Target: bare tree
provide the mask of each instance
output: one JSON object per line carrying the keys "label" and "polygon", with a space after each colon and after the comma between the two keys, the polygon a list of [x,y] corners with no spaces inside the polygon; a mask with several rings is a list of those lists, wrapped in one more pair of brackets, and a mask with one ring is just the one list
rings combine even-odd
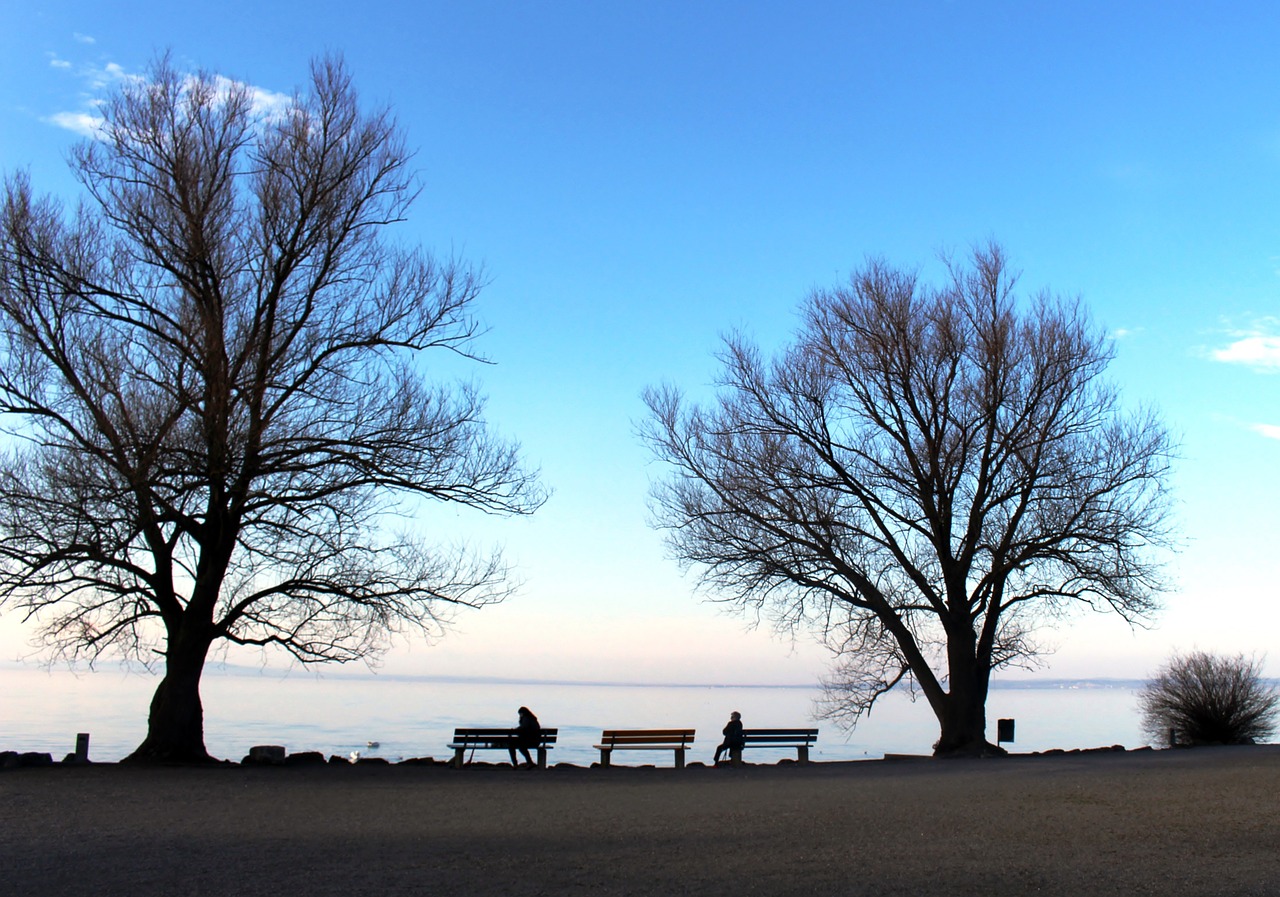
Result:
{"label": "bare tree", "polygon": [[165,669],[150,708],[148,736],[131,758],[143,760],[206,760],[199,683],[207,656],[216,645],[278,646],[304,663],[374,658],[406,627],[435,631],[449,607],[499,602],[511,589],[501,557],[431,546],[407,519],[423,499],[451,502],[494,513],[530,514],[545,499],[534,474],[523,467],[515,445],[493,436],[482,419],[483,400],[472,384],[432,384],[421,362],[428,349],[471,360],[478,328],[469,311],[482,283],[476,271],[388,241],[387,227],[403,219],[418,190],[401,134],[389,111],[362,112],[344,65],[334,58],[313,64],[309,88],[278,111],[257,108],[252,90],[208,73],[186,77],[161,58],[145,78],[129,82],[104,105],[100,138],[78,148],[71,164],[88,197],[73,212],[34,194],[25,175],[7,179],[0,216],[0,409],[10,440],[0,462],[0,600],[37,622],[55,657],[96,659],[110,649]]}
{"label": "bare tree", "polygon": [[875,260],[853,275],[848,286],[811,294],[795,342],[770,362],[742,335],[726,338],[718,397],[706,407],[690,403],[672,386],[648,391],[647,441],[675,472],[654,488],[655,517],[675,558],[700,571],[700,582],[715,598],[771,615],[782,626],[817,624],[839,656],[827,693],[836,703],[830,714],[852,726],[886,691],[903,682],[922,692],[940,723],[937,755],[998,752],[985,737],[985,707],[991,671],[1036,657],[1035,629],[1075,605],[1092,606],[1140,622],[1154,611],[1159,570],[1151,549],[1167,543],[1165,481],[1172,450],[1165,429],[1151,412],[1125,413],[1102,375],[1112,355],[1109,341],[1092,327],[1078,304],[1040,293],[1020,308],[1002,250],[995,245],[976,250],[969,264],[949,264],[949,281],[934,289],[915,276]]}
{"label": "bare tree", "polygon": [[1280,714],[1280,694],[1263,682],[1261,660],[1242,656],[1224,657],[1197,651],[1186,655],[1175,655],[1144,688],[1139,696],[1144,733],[1152,744],[1196,745],[1201,744],[1250,744],[1265,740],[1275,733]]}

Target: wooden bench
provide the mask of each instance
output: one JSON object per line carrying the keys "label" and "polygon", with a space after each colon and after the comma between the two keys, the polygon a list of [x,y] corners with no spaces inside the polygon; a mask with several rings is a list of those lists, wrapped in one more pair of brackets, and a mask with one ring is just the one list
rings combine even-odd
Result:
{"label": "wooden bench", "polygon": [[[795,748],[797,752],[797,763],[809,763],[809,749],[816,741],[819,732],[818,728],[804,729],[770,728],[772,729],[743,729],[744,748],[754,747]],[[742,762],[742,750],[733,749],[729,752],[731,761],[736,764]]]}
{"label": "wooden bench", "polygon": [[693,743],[695,734],[695,729],[631,729],[627,730],[603,730],[600,743],[593,746],[601,752],[601,767],[610,767],[611,753],[615,750],[672,750],[675,758],[675,768],[683,768],[685,764],[685,755]]}
{"label": "wooden bench", "polygon": [[[467,751],[494,749],[507,751],[514,749],[518,751],[517,742],[518,729],[513,728],[455,728],[453,741],[447,746],[455,751],[451,765],[460,769],[464,764],[464,756]],[[558,728],[542,728],[539,744],[536,749],[537,763],[538,768],[546,769],[547,752],[557,742]]]}

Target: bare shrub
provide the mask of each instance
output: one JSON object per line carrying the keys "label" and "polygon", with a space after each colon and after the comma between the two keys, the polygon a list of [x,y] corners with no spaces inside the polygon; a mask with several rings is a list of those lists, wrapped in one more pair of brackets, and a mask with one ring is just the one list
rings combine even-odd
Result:
{"label": "bare shrub", "polygon": [[1180,745],[1215,744],[1250,744],[1269,739],[1275,733],[1280,712],[1280,694],[1262,680],[1260,659],[1245,656],[1223,657],[1204,652],[1193,652],[1186,655],[1174,655],[1140,693],[1143,731],[1152,744],[1169,742]]}

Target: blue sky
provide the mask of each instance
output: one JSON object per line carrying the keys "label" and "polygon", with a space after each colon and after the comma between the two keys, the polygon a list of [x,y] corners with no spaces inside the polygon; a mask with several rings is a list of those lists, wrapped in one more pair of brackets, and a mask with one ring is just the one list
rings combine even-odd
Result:
{"label": "blue sky", "polygon": [[[1171,588],[1157,629],[1133,633],[1115,617],[1073,617],[1046,638],[1057,647],[1042,675],[1142,677],[1175,648],[1271,653],[1266,669],[1277,676],[1277,475],[1280,459],[1280,12],[1273,4],[957,2],[745,3],[346,3],[98,4],[55,1],[6,5],[0,37],[0,169],[28,169],[38,189],[74,196],[64,159],[95,99],[167,48],[181,67],[203,67],[278,93],[301,86],[313,55],[342,52],[366,101],[393,106],[416,156],[426,189],[399,237],[484,264],[491,282],[477,310],[491,329],[481,347],[497,364],[479,371],[497,427],[520,440],[555,496],[533,520],[494,520],[440,507],[423,514],[424,527],[504,545],[526,584],[518,599],[462,618],[441,645],[404,645],[386,660],[392,671],[595,679],[812,682],[826,658],[804,637],[793,644],[697,598],[645,521],[648,481],[660,475],[635,437],[644,386],[670,380],[698,393],[711,381],[719,335],[739,326],[773,349],[789,337],[797,304],[812,287],[834,285],[871,254],[934,274],[937,253],[997,238],[1023,273],[1024,287],[1079,295],[1118,342],[1112,373],[1130,402],[1156,404],[1183,444],[1175,484],[1183,547],[1170,562]],[[0,660],[19,656],[29,633],[11,616],[0,620]]]}

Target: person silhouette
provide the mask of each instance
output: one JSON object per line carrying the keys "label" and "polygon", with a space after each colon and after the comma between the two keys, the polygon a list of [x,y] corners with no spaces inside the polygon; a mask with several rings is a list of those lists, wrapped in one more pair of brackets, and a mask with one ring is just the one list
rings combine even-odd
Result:
{"label": "person silhouette", "polygon": [[724,740],[716,749],[713,762],[718,765],[722,753],[728,752],[731,760],[735,751],[740,752],[745,745],[741,715],[738,711],[733,711],[728,722],[722,732]]}
{"label": "person silhouette", "polygon": [[530,748],[539,748],[541,740],[541,729],[538,719],[527,707],[521,706],[518,710],[519,723],[515,731],[515,737],[509,748],[511,763],[514,768],[517,764],[516,753],[517,748],[522,753],[528,767],[534,767],[535,763],[530,753]]}

